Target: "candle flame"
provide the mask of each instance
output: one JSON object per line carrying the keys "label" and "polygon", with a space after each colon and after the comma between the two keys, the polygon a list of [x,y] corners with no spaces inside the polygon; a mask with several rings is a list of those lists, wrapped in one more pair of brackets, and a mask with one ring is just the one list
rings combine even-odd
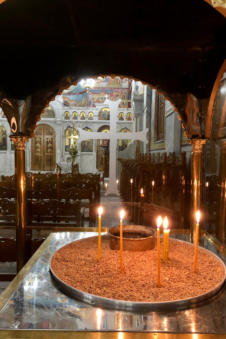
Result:
{"label": "candle flame", "polygon": [[163,221],[163,225],[164,229],[167,229],[168,227],[169,221],[168,223],[168,219],[166,216]]}
{"label": "candle flame", "polygon": [[144,193],[144,189],[142,187],[140,190],[140,194],[143,195]]}
{"label": "candle flame", "polygon": [[152,179],[152,187],[154,187],[155,183],[154,179],[153,181]]}
{"label": "candle flame", "polygon": [[131,178],[130,181],[131,184],[133,184],[133,178]]}
{"label": "candle flame", "polygon": [[160,216],[158,216],[157,221],[157,227],[159,228],[161,226],[162,222],[162,217]]}
{"label": "candle flame", "polygon": [[98,214],[100,217],[103,213],[103,207],[101,205],[98,209]]}
{"label": "candle flame", "polygon": [[116,184],[120,183],[119,182],[118,178],[116,181]]}
{"label": "candle flame", "polygon": [[122,209],[120,211],[120,219],[122,220],[125,216],[125,211],[126,210]]}
{"label": "candle flame", "polygon": [[201,215],[200,211],[198,211],[200,210],[196,211],[196,219],[197,223],[199,223]]}

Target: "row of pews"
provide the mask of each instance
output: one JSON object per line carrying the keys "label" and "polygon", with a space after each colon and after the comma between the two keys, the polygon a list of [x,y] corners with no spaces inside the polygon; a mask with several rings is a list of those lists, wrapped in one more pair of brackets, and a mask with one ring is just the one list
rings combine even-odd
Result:
{"label": "row of pews", "polygon": [[[88,221],[90,226],[95,224],[96,207],[99,203],[100,199],[100,179],[99,175],[93,174],[62,174],[58,175],[54,174],[39,174],[26,173],[26,188],[27,214],[27,225],[42,225],[51,224],[53,225],[66,224],[74,226],[83,226],[84,222]],[[8,177],[2,177],[0,184],[0,223],[5,224],[10,224],[14,225],[16,222],[16,204],[15,175]]]}

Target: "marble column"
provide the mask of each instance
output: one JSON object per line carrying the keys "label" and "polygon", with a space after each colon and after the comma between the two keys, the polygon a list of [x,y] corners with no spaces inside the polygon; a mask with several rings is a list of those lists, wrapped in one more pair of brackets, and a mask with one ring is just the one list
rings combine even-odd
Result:
{"label": "marble column", "polygon": [[216,235],[222,244],[224,245],[226,229],[225,231],[226,219],[226,140],[222,140],[221,143],[220,164],[219,170],[220,188],[219,206],[218,209],[218,218],[216,231]]}
{"label": "marble column", "polygon": [[192,213],[191,218],[192,216],[191,229],[191,236],[193,240],[195,233],[196,222],[195,217],[195,212],[200,209],[201,203],[202,178],[202,154],[203,146],[206,142],[206,139],[191,139],[192,149]]}
{"label": "marble column", "polygon": [[9,136],[13,142],[15,146],[15,167],[16,189],[16,237],[17,259],[17,272],[19,272],[25,263],[25,244],[26,236],[25,232],[26,222],[26,187],[25,164],[25,146],[28,139],[25,135],[19,134],[21,135],[15,135]]}

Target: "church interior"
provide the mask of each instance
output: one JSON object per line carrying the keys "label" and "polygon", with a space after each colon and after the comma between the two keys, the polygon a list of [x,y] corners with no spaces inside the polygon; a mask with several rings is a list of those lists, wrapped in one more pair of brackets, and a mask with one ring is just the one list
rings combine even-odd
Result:
{"label": "church interior", "polygon": [[[0,41],[2,49],[0,56],[0,314],[0,338],[12,338],[77,337],[78,333],[84,338],[98,335],[102,338],[134,339],[138,331],[142,338],[178,338],[182,335],[198,339],[225,336],[226,272],[226,48],[225,42],[226,24],[226,0],[192,0],[171,2],[160,0],[133,2],[116,0],[109,4],[99,1],[45,0],[0,1]],[[142,245],[140,240],[149,237],[150,243]]]}

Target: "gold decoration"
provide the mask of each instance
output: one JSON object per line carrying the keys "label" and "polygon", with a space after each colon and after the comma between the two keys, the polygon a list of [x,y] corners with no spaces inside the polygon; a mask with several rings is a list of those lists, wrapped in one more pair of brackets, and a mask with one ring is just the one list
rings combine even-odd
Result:
{"label": "gold decoration", "polygon": [[18,136],[10,136],[11,141],[14,143],[16,150],[25,150],[25,146],[27,141],[28,141],[28,137],[26,136],[22,136],[16,135]]}
{"label": "gold decoration", "polygon": [[203,146],[207,141],[207,139],[190,139],[189,142],[190,143],[192,144],[192,152],[195,153],[200,153],[202,152],[202,148]]}

